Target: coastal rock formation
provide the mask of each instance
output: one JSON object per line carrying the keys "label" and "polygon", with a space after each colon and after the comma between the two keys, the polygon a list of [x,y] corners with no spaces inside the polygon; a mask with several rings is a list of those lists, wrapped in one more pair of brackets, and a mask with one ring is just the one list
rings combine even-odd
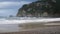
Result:
{"label": "coastal rock formation", "polygon": [[55,11],[56,6],[54,5],[56,5],[56,1],[48,0],[39,0],[41,1],[31,2],[33,3],[23,5],[18,11],[17,17],[18,16],[22,16],[22,17],[26,16],[30,16],[31,17],[32,16],[37,17],[35,16],[39,17],[52,16],[59,15],[56,13],[56,9]]}

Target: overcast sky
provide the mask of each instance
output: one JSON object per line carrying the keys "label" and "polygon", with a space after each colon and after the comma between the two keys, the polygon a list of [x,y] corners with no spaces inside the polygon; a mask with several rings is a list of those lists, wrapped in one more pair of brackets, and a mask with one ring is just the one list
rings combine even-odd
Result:
{"label": "overcast sky", "polygon": [[28,4],[36,0],[0,0],[0,16],[5,16],[14,15],[14,17],[17,13],[19,8],[23,6],[24,4]]}

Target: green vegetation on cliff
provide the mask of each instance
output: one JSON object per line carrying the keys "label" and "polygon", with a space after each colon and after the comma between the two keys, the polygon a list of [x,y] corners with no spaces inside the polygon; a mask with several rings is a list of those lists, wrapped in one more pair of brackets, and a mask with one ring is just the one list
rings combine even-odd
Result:
{"label": "green vegetation on cliff", "polygon": [[26,4],[21,7],[18,12],[17,16],[38,16],[36,17],[40,16],[38,17],[45,16],[59,16],[60,14],[59,15],[60,11],[57,10],[56,5],[56,0],[39,0],[41,1],[38,0],[38,1],[30,3],[31,4]]}

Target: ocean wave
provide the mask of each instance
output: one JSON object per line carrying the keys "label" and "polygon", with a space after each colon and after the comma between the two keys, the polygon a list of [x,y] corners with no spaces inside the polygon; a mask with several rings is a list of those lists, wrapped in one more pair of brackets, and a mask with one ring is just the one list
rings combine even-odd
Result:
{"label": "ocean wave", "polygon": [[44,23],[54,21],[60,21],[60,18],[29,18],[31,17],[28,18],[24,17],[26,18],[21,17],[23,18],[10,18],[6,19],[8,18],[4,19],[0,19],[0,24],[20,24],[29,23],[33,23],[31,22],[35,23],[38,22],[42,23],[43,22]]}

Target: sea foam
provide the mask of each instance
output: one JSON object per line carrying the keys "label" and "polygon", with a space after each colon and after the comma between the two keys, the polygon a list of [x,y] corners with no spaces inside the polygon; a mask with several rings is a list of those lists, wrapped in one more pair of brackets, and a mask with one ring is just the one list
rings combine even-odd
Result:
{"label": "sea foam", "polygon": [[22,18],[10,18],[0,19],[0,24],[19,24],[30,23],[34,23],[38,22],[43,23],[41,22],[45,23],[43,22],[47,23],[46,22],[56,21],[60,21],[60,18],[32,18],[28,17],[30,18],[24,17],[20,17]]}

